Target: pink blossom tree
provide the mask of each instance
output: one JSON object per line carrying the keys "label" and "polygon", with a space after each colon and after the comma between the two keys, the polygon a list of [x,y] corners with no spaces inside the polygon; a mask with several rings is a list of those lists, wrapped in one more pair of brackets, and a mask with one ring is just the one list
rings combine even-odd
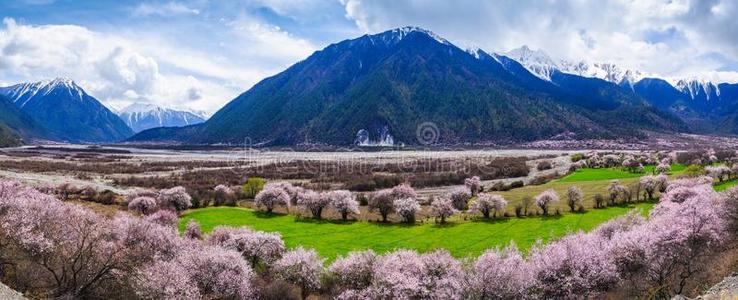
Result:
{"label": "pink blossom tree", "polygon": [[307,250],[301,247],[299,247],[284,254],[274,265],[274,272],[277,277],[287,282],[297,285],[301,290],[302,299],[306,299],[311,293],[321,288],[321,279],[324,273],[324,259],[320,258],[314,250]]}
{"label": "pink blossom tree", "polygon": [[399,185],[392,188],[392,195],[394,199],[395,200],[400,199],[404,199],[408,198],[417,200],[418,197],[416,191],[408,184],[404,183]]}
{"label": "pink blossom tree", "polygon": [[452,202],[454,206],[457,210],[466,210],[468,201],[472,198],[472,193],[468,189],[461,187],[456,187],[451,190],[449,194],[449,198]]}
{"label": "pink blossom tree", "polygon": [[173,188],[160,190],[157,200],[159,207],[164,208],[170,208],[179,213],[180,212],[189,208],[192,204],[190,195],[186,192],[185,188],[181,186],[178,186]]}
{"label": "pink blossom tree", "polygon": [[269,267],[283,255],[286,249],[285,245],[279,233],[269,233],[257,231],[252,231],[246,228],[235,228],[222,226],[218,226],[205,239],[208,244],[234,250],[240,253],[245,260],[249,262],[253,269],[260,265]]}
{"label": "pink blossom tree", "polygon": [[535,197],[535,203],[540,207],[543,212],[543,215],[546,216],[549,214],[549,208],[551,204],[559,202],[559,198],[556,192],[552,188],[544,191]]}
{"label": "pink blossom tree", "polygon": [[215,199],[214,203],[217,207],[218,206],[228,203],[230,198],[233,197],[234,193],[232,189],[225,185],[221,184],[217,185],[214,189]]}
{"label": "pink blossom tree", "polygon": [[454,207],[450,199],[441,197],[434,199],[431,205],[431,215],[438,219],[440,219],[440,223],[445,223],[447,218],[459,212]]}
{"label": "pink blossom tree", "polygon": [[335,191],[328,192],[328,197],[331,203],[331,207],[340,214],[343,221],[347,220],[350,214],[356,215],[360,215],[359,204],[355,199],[351,192],[347,190],[339,190]]}
{"label": "pink blossom tree", "polygon": [[264,209],[270,215],[276,206],[286,206],[289,210],[290,202],[290,197],[284,189],[277,186],[268,184],[256,195],[255,200],[255,204],[257,208]]}
{"label": "pink blossom tree", "polygon": [[415,216],[417,212],[421,208],[419,203],[415,199],[411,198],[405,198],[403,199],[398,199],[393,202],[394,210],[400,215],[403,220],[403,222],[411,224],[415,222]]}
{"label": "pink blossom tree", "polygon": [[128,203],[128,210],[133,211],[140,214],[147,215],[152,213],[156,210],[157,206],[156,199],[149,197],[144,196],[135,198]]}
{"label": "pink blossom tree", "polygon": [[368,204],[370,210],[377,210],[381,216],[383,222],[387,222],[388,215],[393,212],[394,208],[393,202],[394,200],[393,194],[391,189],[384,189],[373,193],[369,199]]}
{"label": "pink blossom tree", "polygon": [[481,179],[477,176],[472,176],[474,177],[466,178],[464,182],[465,185],[469,190],[472,196],[476,196],[477,194],[481,189],[482,183],[481,184]]}
{"label": "pink blossom tree", "polygon": [[323,210],[331,203],[331,199],[328,193],[318,193],[311,190],[304,190],[298,194],[297,199],[298,197],[297,204],[310,212],[315,219],[321,219]]}

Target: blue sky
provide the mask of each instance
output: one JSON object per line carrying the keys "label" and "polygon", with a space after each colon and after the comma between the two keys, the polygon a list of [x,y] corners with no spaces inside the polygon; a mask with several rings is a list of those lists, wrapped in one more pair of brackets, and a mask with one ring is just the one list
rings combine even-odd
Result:
{"label": "blue sky", "polygon": [[736,1],[704,0],[619,0],[585,1],[578,0],[456,1],[404,0],[253,0],[231,1],[199,0],[156,0],[144,1],[0,0],[0,85],[64,76],[74,79],[93,95],[111,107],[120,108],[136,101],[211,113],[264,78],[277,73],[331,43],[406,25],[420,26],[433,31],[462,47],[475,46],[491,52],[503,52],[525,44],[563,59],[608,62],[670,78],[701,78],[720,81],[738,81],[738,22],[734,17],[738,11]]}

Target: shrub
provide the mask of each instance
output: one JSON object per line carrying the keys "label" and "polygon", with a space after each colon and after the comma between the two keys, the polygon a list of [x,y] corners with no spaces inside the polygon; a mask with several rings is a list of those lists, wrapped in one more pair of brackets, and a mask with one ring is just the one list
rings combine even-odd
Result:
{"label": "shrub", "polygon": [[530,206],[534,203],[534,199],[530,196],[528,195],[524,195],[521,201],[521,204],[523,208],[523,212],[526,217],[529,213],[529,210]]}
{"label": "shrub", "polygon": [[699,165],[693,164],[688,166],[684,169],[684,174],[689,177],[694,178],[699,177],[706,174],[703,166]]}
{"label": "shrub", "polygon": [[365,193],[358,193],[356,197],[357,201],[358,201],[360,206],[368,206],[369,200]]}
{"label": "shrub", "polygon": [[577,162],[586,158],[585,154],[583,153],[575,153],[570,156],[572,162]]}
{"label": "shrub", "polygon": [[523,205],[519,203],[514,206],[514,208],[515,216],[519,218],[523,216],[524,215],[523,206]]}
{"label": "shrub", "polygon": [[203,234],[201,229],[199,223],[193,219],[192,219],[188,221],[184,234],[183,235],[183,236],[189,239],[201,239],[203,238]]}
{"label": "shrub", "polygon": [[546,160],[545,160],[538,163],[536,168],[540,171],[552,169],[552,165],[550,161]]}

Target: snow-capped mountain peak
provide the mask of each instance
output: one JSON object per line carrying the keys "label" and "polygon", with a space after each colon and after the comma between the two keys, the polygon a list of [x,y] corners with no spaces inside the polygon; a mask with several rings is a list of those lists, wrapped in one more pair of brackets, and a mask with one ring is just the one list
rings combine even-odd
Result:
{"label": "snow-capped mountain peak", "polygon": [[451,43],[446,40],[439,35],[429,30],[418,27],[412,26],[407,26],[389,30],[384,32],[372,35],[369,35],[369,37],[373,43],[383,43],[387,45],[393,45],[398,43],[406,37],[412,33],[417,32],[424,34],[432,38],[438,42],[444,44],[451,45]]}
{"label": "snow-capped mountain peak", "polygon": [[119,112],[119,115],[127,125],[137,132],[147,129],[157,127],[162,127],[185,126],[204,122],[204,118],[198,114],[188,111],[184,111],[165,108],[152,104],[146,103],[133,103]]}
{"label": "snow-capped mountain peak", "polygon": [[678,80],[675,87],[680,91],[684,93],[689,95],[691,99],[695,99],[703,97],[707,100],[715,99],[719,98],[721,93],[718,85],[708,80],[693,78],[688,79],[684,79]]}
{"label": "snow-capped mountain peak", "polygon": [[585,61],[573,62],[561,59],[554,59],[542,50],[533,50],[525,45],[502,54],[517,61],[527,68],[533,74],[545,80],[551,80],[551,75],[556,71],[586,77],[599,78],[617,84],[628,84],[630,86],[648,75],[640,71],[622,68],[617,65],[610,63],[592,63]]}
{"label": "snow-capped mountain peak", "polygon": [[84,90],[76,84],[73,80],[68,78],[59,77],[54,79],[28,83],[22,83],[7,88],[6,94],[21,108],[25,106],[28,102],[36,96],[46,96],[53,92],[60,92],[67,93],[73,98],[81,102],[86,94]]}
{"label": "snow-capped mountain peak", "polygon": [[525,45],[502,54],[517,61],[532,73],[542,79],[549,81],[551,80],[551,75],[557,70],[562,71],[563,69],[561,64],[555,61],[546,53],[541,50],[533,50]]}

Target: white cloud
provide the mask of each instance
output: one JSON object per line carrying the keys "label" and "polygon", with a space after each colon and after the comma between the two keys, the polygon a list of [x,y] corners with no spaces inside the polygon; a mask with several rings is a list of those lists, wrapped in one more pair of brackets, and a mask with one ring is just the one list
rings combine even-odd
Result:
{"label": "white cloud", "polygon": [[260,80],[307,56],[315,47],[307,41],[292,36],[278,28],[251,21],[230,22],[223,30],[233,42],[218,49],[223,52],[213,52],[211,48],[193,48],[162,39],[157,34],[128,36],[97,32],[82,26],[70,25],[32,25],[18,24],[14,19],[6,18],[0,28],[0,78],[7,82],[34,81],[59,76],[73,78],[92,95],[115,109],[120,109],[131,103],[143,101],[174,108],[213,112]]}
{"label": "white cloud", "polygon": [[200,15],[200,10],[191,8],[181,3],[173,1],[169,1],[171,2],[157,4],[149,3],[142,3],[135,7],[133,11],[133,16],[148,16],[155,15],[167,17],[167,16],[184,15]]}
{"label": "white cloud", "polygon": [[[704,73],[720,68],[720,62],[705,58],[708,54],[717,52],[730,59],[738,61],[738,18],[733,17],[738,13],[738,5],[735,1],[723,0],[614,0],[592,1],[571,0],[553,1],[528,0],[506,1],[475,1],[471,0],[443,1],[342,0],[348,18],[354,21],[359,28],[370,33],[407,25],[415,25],[428,28],[459,44],[473,44],[489,51],[505,51],[524,45],[545,50],[553,56],[576,60],[581,59],[617,63],[625,67],[642,69],[647,72],[672,76],[690,71]],[[663,33],[658,39],[653,37],[654,32]]]}

